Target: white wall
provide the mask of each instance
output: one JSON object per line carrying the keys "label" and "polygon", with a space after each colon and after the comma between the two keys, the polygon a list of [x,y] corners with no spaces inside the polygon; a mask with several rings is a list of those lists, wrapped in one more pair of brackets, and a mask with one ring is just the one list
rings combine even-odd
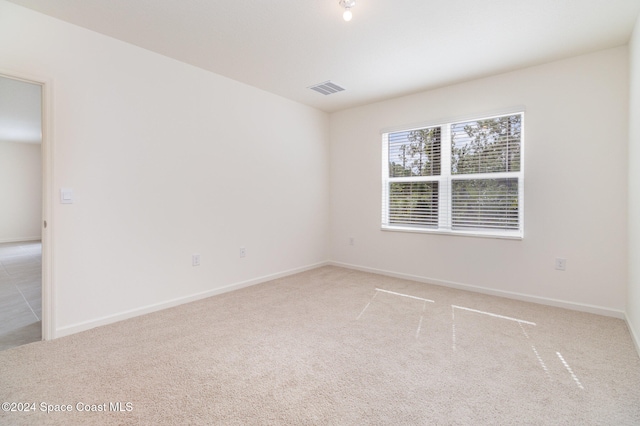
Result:
{"label": "white wall", "polygon": [[[335,263],[407,275],[442,284],[481,287],[492,293],[512,295],[621,317],[625,308],[627,279],[627,166],[628,54],[626,46],[343,111],[330,115],[331,161],[331,256]],[[525,239],[510,240],[381,231],[381,147],[380,130],[390,127],[489,112],[520,105],[525,106]],[[555,257],[567,258],[567,271],[554,270]],[[355,245],[349,246],[349,236],[355,237]]]}
{"label": "white wall", "polygon": [[634,336],[637,349],[640,354],[640,17],[639,17],[629,46],[630,58],[630,82],[629,143],[629,222],[629,279],[627,313],[628,322]]}
{"label": "white wall", "polygon": [[[59,336],[221,290],[227,287],[319,264],[329,257],[340,263],[413,276],[451,285],[479,286],[497,293],[512,293],[565,302],[570,306],[617,314],[625,309],[627,286],[627,179],[628,49],[622,47],[328,115],[256,89],[0,0],[0,70],[39,76],[53,80],[54,171],[51,196],[56,200],[59,187],[72,187],[76,193],[75,205],[53,205],[55,334]],[[521,241],[388,232],[380,231],[380,128],[486,112],[516,105],[526,105],[525,239]],[[640,273],[632,269],[628,314],[637,330],[640,317]],[[568,258],[567,272],[553,269],[555,256]],[[191,253],[201,253],[202,266],[191,267]],[[630,245],[633,258],[640,234],[636,229]],[[634,78],[632,103],[638,104],[638,78]],[[237,248],[245,245],[249,256],[240,260]],[[637,63],[639,42],[635,42],[631,58]],[[632,124],[632,148],[640,131]],[[640,215],[631,205],[630,222]],[[640,162],[632,150],[632,164]],[[352,235],[356,245],[347,245]]]}
{"label": "white wall", "polygon": [[5,242],[33,240],[39,240],[42,212],[42,191],[41,146],[37,144],[32,144],[4,141],[0,141],[0,201],[0,243]]}
{"label": "white wall", "polygon": [[[0,69],[53,79],[54,151],[53,197],[55,334],[59,336],[151,310],[200,294],[211,294],[225,287],[315,265],[327,259],[328,205],[328,118],[327,114],[188,65],[54,19],[0,0]],[[73,188],[76,199],[73,205],[57,203],[59,187]],[[191,253],[201,253],[201,267],[191,267]],[[249,255],[240,260],[239,247],[244,244]]]}

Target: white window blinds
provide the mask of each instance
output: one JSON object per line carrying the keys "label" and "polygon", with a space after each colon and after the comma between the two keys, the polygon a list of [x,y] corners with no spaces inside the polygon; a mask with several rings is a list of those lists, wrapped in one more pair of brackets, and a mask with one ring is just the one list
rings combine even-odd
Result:
{"label": "white window blinds", "polygon": [[383,133],[383,195],[382,228],[387,229],[458,233],[510,237],[523,237],[523,170],[522,163],[523,141],[523,113],[518,113],[387,133]]}

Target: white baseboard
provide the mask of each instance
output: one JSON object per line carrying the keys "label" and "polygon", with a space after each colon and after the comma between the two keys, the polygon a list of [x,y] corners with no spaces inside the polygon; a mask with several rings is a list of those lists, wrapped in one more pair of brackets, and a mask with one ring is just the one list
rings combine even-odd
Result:
{"label": "white baseboard", "polygon": [[330,265],[388,276],[447,287],[518,300],[584,312],[613,317],[621,319],[625,319],[625,312],[613,309],[593,305],[583,304],[555,299],[529,295],[521,293],[492,289],[484,287],[454,282],[390,271],[332,261],[328,261]]}
{"label": "white baseboard", "polygon": [[32,237],[26,237],[10,238],[6,238],[0,239],[0,243],[5,243],[24,242],[39,241],[41,240],[41,236],[34,236]]}
{"label": "white baseboard", "polygon": [[638,334],[637,330],[635,330],[632,323],[629,319],[627,315],[625,315],[625,319],[632,339],[639,357],[640,357],[640,334]]}
{"label": "white baseboard", "polygon": [[203,292],[150,305],[86,321],[55,329],[53,338],[57,338],[66,336],[91,329],[96,327],[106,325],[139,316],[199,300],[224,293],[258,284],[324,266],[329,265],[328,261],[288,270],[217,288]]}
{"label": "white baseboard", "polygon": [[54,331],[53,338],[58,338],[84,331],[100,326],[105,325],[199,300],[220,294],[236,290],[324,266],[330,265],[382,275],[453,288],[529,302],[618,318],[626,321],[636,348],[640,357],[640,336],[635,330],[626,316],[625,312],[603,307],[529,295],[520,293],[498,290],[472,285],[396,272],[333,261],[327,261],[260,277],[195,294],[151,305],[122,312],[59,328]]}

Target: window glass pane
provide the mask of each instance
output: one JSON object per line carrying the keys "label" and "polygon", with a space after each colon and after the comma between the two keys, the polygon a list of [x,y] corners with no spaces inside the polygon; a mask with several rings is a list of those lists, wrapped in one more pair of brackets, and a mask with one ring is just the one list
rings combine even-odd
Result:
{"label": "window glass pane", "polygon": [[452,154],[451,159],[452,174],[488,173],[497,172],[516,172],[520,170],[521,132],[522,116],[519,114],[482,120],[457,123],[451,125],[452,138],[451,143]]}
{"label": "window glass pane", "polygon": [[388,137],[389,145],[389,151],[388,155],[389,163],[389,177],[428,176],[435,176],[440,175],[441,161],[441,127],[434,127],[408,131],[390,133]]}
{"label": "window glass pane", "polygon": [[389,200],[389,225],[406,225],[436,227],[438,226],[438,182],[397,182],[390,183]]}
{"label": "window glass pane", "polygon": [[509,178],[505,179],[496,179],[452,180],[452,229],[467,229],[471,228],[482,229],[496,229],[515,230],[519,229],[518,178]]}

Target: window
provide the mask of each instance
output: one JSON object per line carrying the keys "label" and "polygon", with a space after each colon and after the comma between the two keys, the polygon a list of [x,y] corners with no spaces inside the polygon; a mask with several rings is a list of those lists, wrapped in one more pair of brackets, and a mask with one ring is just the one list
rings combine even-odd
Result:
{"label": "window", "polygon": [[383,133],[383,198],[382,229],[523,238],[523,112],[513,114],[496,116],[391,132]]}

